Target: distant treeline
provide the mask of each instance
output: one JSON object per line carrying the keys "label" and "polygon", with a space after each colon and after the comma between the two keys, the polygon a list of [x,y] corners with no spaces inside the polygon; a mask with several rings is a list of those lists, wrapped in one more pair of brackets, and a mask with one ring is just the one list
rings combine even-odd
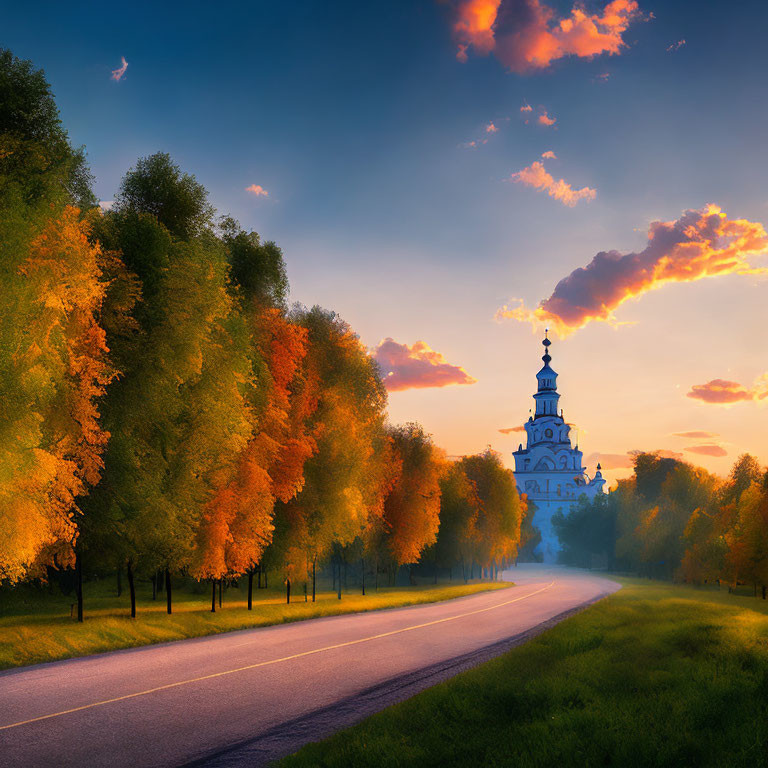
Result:
{"label": "distant treeline", "polygon": [[309,580],[332,555],[347,552],[378,570],[429,559],[437,568],[472,562],[487,568],[517,556],[525,510],[511,474],[491,450],[451,464],[419,425],[390,426],[386,419],[386,393],[377,366],[353,331],[332,310],[287,306],[288,284],[281,248],[214,211],[205,189],[163,153],[142,158],[129,170],[109,211],[99,210],[83,151],[72,148],[42,71],[0,50],[0,518],[0,582],[7,585],[47,576],[50,568],[76,568],[80,586],[84,573],[126,572],[132,598],[136,575],[184,574],[213,583],[266,567],[290,580]]}
{"label": "distant treeline", "polygon": [[768,477],[754,457],[744,453],[735,463],[728,478],[723,480],[698,467],[653,453],[643,453],[635,456],[633,477],[619,481],[616,491],[587,502],[585,497],[568,516],[560,514],[553,519],[563,550],[561,558],[566,564],[634,572],[657,578],[674,578],[697,583],[723,581],[732,584],[750,584],[765,597],[768,583]]}

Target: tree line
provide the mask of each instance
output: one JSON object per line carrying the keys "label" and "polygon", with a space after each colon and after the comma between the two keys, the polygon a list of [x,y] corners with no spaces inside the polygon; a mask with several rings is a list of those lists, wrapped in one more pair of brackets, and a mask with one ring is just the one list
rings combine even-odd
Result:
{"label": "tree line", "polygon": [[695,583],[750,584],[765,600],[768,581],[768,474],[753,456],[746,454],[739,457],[727,478],[720,478],[699,467],[654,453],[639,453],[634,458],[634,476],[619,481],[617,490],[588,502],[584,497],[569,515],[558,514],[553,521],[563,548],[562,561],[568,564],[633,572],[654,578],[679,579]]}
{"label": "tree line", "polygon": [[213,611],[222,579],[248,576],[250,609],[253,574],[268,568],[282,573],[289,596],[292,581],[309,582],[314,600],[317,572],[333,558],[353,553],[365,569],[384,570],[422,561],[439,567],[497,567],[513,558],[532,527],[511,475],[492,450],[451,463],[418,424],[393,426],[386,420],[387,395],[377,366],[351,328],[336,313],[319,307],[288,306],[288,282],[281,248],[214,210],[204,187],[163,152],[139,159],[124,177],[111,208],[99,209],[83,150],[71,146],[43,72],[5,50],[0,51],[0,346],[0,583],[46,578],[53,569],[75,568],[79,619],[83,620],[82,573],[126,572],[132,616],[136,616],[135,581],[140,576],[163,577],[169,614],[172,610],[172,578],[179,573],[210,581]]}

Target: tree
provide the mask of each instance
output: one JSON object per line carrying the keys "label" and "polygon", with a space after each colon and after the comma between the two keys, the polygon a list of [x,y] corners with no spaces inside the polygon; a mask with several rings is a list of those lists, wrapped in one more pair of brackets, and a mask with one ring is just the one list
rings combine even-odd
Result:
{"label": "tree", "polygon": [[443,466],[442,458],[434,446],[431,439],[419,424],[410,423],[391,429],[394,450],[400,470],[384,502],[384,526],[386,546],[389,555],[397,566],[418,562],[423,550],[435,543],[440,523],[440,477]]}
{"label": "tree", "polygon": [[560,561],[566,564],[581,567],[609,567],[613,564],[616,539],[616,506],[613,496],[608,494],[598,494],[590,500],[583,494],[578,500],[576,505],[567,515],[559,512],[553,516],[552,523],[561,545]]}
{"label": "tree", "polygon": [[148,214],[156,218],[175,239],[187,240],[200,235],[212,226],[214,211],[208,200],[208,192],[192,175],[182,173],[167,153],[157,153],[138,160],[135,166],[124,178],[119,192],[114,201],[114,211],[120,214]]}
{"label": "tree", "polygon": [[500,455],[489,448],[480,454],[463,458],[468,478],[475,484],[480,502],[480,513],[477,526],[479,535],[475,556],[480,565],[488,568],[496,565],[502,560],[515,558],[520,541],[523,510],[512,472],[504,467]]}
{"label": "tree", "polygon": [[104,332],[98,322],[105,291],[97,248],[89,244],[87,223],[79,219],[79,209],[65,206],[60,215],[49,220],[43,231],[22,248],[22,263],[5,260],[3,286],[9,293],[0,310],[0,335],[4,348],[13,351],[0,361],[0,387],[4,401],[0,432],[5,436],[0,447],[0,517],[4,533],[0,547],[0,574],[13,582],[32,572],[39,575],[44,564],[71,565],[73,546],[77,538],[76,500],[99,481],[104,447],[108,436],[99,423],[98,401],[113,374],[107,362]]}

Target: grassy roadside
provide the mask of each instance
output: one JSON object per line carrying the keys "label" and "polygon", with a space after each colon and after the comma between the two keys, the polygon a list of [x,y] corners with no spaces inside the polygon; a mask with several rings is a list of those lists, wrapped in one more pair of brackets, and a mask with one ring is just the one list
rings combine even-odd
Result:
{"label": "grassy roadside", "polygon": [[48,595],[44,590],[20,590],[5,596],[0,617],[0,669],[4,669],[148,644],[320,617],[439,601],[512,586],[508,583],[479,582],[427,585],[369,590],[367,595],[348,592],[340,602],[334,592],[318,592],[316,603],[304,602],[304,594],[296,594],[288,606],[282,589],[254,590],[253,611],[247,610],[245,589],[229,588],[225,595],[223,608],[211,614],[209,591],[200,589],[174,589],[173,615],[166,614],[164,594],[153,601],[147,584],[137,587],[137,619],[131,620],[127,595],[116,598],[113,586],[103,582],[87,584],[85,593],[86,621],[80,625],[69,616],[73,597]]}
{"label": "grassy roadside", "polygon": [[762,600],[715,591],[621,578],[624,589],[507,654],[388,709],[323,742],[309,746],[279,764],[284,768],[316,766],[523,766],[527,768],[573,766],[682,766],[768,766],[768,605]]}

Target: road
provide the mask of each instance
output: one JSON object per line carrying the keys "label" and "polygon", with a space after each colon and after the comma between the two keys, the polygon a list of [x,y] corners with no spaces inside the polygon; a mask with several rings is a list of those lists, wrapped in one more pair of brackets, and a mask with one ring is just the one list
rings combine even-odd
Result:
{"label": "road", "polygon": [[581,607],[619,589],[619,584],[589,573],[543,566],[524,566],[504,573],[516,587],[433,604],[319,619],[168,643],[0,672],[0,763],[6,768],[127,766],[146,768],[189,765],[215,767],[264,764],[299,748],[517,645]]}

